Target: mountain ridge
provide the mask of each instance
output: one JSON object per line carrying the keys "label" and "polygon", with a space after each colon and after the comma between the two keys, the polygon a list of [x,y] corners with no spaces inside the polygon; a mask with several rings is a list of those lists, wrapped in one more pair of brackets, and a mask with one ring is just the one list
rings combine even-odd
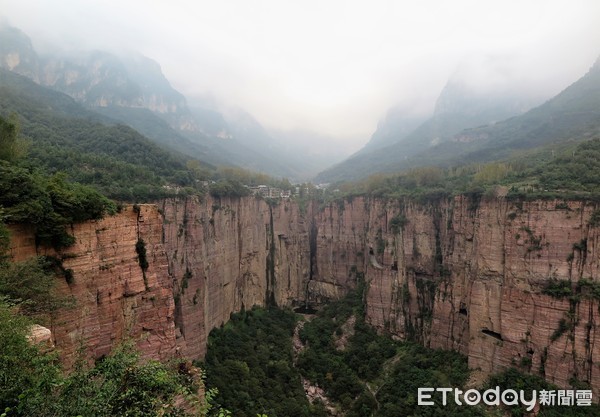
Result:
{"label": "mountain ridge", "polygon": [[[281,177],[292,177],[297,175],[297,164],[285,160],[286,155],[273,152],[272,147],[277,148],[278,140],[270,136],[266,131],[253,117],[249,116],[254,124],[259,125],[254,132],[264,131],[258,135],[245,137],[235,120],[226,120],[218,110],[196,106],[193,111],[188,105],[186,97],[174,88],[163,74],[159,63],[140,54],[118,55],[103,51],[91,51],[61,56],[38,56],[28,36],[18,29],[4,25],[0,30],[0,67],[24,76],[42,85],[67,94],[86,106],[130,126],[156,142],[187,154],[210,164],[238,166]],[[252,140],[265,140],[271,142],[270,146],[255,144]],[[157,119],[167,122],[170,129]]]}
{"label": "mountain ridge", "polygon": [[[343,163],[324,171],[317,176],[317,180],[327,182],[361,178],[376,173],[389,173],[424,165],[433,165],[446,166],[478,161],[490,161],[496,159],[509,157],[514,150],[531,148],[544,145],[555,141],[591,138],[600,133],[600,58],[584,75],[553,97],[522,114],[482,126],[475,125],[464,128],[449,128],[447,123],[441,123],[446,128],[443,132],[444,138],[437,143],[427,142],[437,130],[435,116],[418,127],[415,131],[396,143],[363,155],[355,155]],[[448,114],[452,120],[452,111],[436,115],[443,120]],[[347,170],[351,165],[352,171]]]}

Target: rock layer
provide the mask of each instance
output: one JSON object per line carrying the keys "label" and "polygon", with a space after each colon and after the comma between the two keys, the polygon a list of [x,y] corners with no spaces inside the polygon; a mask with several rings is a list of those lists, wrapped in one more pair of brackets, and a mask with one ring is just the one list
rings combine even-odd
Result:
{"label": "rock layer", "polygon": [[[588,293],[576,294],[579,280],[596,283],[600,280],[598,244],[598,230],[588,222],[596,206],[578,202],[547,201],[513,202],[503,199],[480,201],[459,197],[453,200],[424,204],[359,199],[330,207],[317,215],[319,238],[329,255],[319,256],[319,271],[327,271],[330,281],[341,283],[352,269],[364,273],[368,284],[366,299],[367,319],[371,324],[398,337],[416,339],[428,347],[458,350],[468,356],[470,368],[479,368],[485,373],[496,372],[511,366],[540,375],[563,388],[576,380],[590,384],[597,396],[600,388],[599,350],[596,333],[600,310],[598,299]],[[560,299],[543,293],[550,279],[570,280],[573,296]]]}
{"label": "rock layer", "polygon": [[[81,345],[92,359],[103,356],[125,337],[133,338],[145,356],[165,359],[176,354],[196,359],[205,353],[209,330],[226,322],[231,313],[257,305],[302,306],[340,298],[363,277],[368,285],[365,300],[368,322],[400,339],[414,339],[429,347],[459,350],[469,357],[469,365],[487,374],[512,366],[540,375],[562,387],[576,380],[589,383],[597,396],[600,392],[599,346],[596,332],[600,308],[592,290],[599,280],[598,231],[589,221],[596,207],[584,202],[540,201],[516,202],[501,198],[481,201],[460,197],[424,203],[358,198],[317,208],[316,204],[302,208],[292,200],[271,204],[255,197],[190,199],[165,200],[153,205],[129,207],[116,216],[71,227],[77,243],[61,255],[37,246],[27,226],[13,227],[12,254],[17,261],[40,253],[62,256],[64,268],[73,269],[73,283],[57,277],[60,292],[74,296],[78,307],[58,312],[51,325],[54,343],[69,364]],[[550,279],[570,280],[574,296],[561,299],[543,293]],[[141,269],[135,243],[143,240],[149,265],[145,271]],[[587,290],[578,290],[577,282],[588,282]]]}
{"label": "rock layer", "polygon": [[[55,345],[67,365],[72,364],[77,358],[79,349],[83,347],[82,358],[98,358],[109,353],[114,347],[125,339],[132,338],[145,356],[160,359],[172,357],[175,353],[175,338],[174,303],[166,253],[162,245],[162,219],[153,204],[125,208],[120,214],[100,220],[73,225],[70,231],[76,239],[75,244],[61,253],[55,253],[52,249],[36,247],[32,234],[25,228],[12,228],[12,259],[20,260],[37,255],[49,255],[62,259],[63,268],[73,270],[73,278],[69,284],[64,277],[56,277],[58,290],[62,295],[74,297],[76,303],[75,307],[63,309],[51,318],[51,328]],[[136,247],[138,240],[143,241],[149,266],[145,271],[141,269]]]}

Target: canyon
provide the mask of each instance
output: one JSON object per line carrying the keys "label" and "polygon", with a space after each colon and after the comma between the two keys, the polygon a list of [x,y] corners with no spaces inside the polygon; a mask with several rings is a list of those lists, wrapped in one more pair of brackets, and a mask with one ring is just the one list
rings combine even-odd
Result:
{"label": "canyon", "polygon": [[[40,254],[61,257],[64,268],[72,271],[72,279],[57,278],[58,293],[75,298],[75,306],[58,311],[47,324],[52,333],[52,342],[68,367],[82,350],[90,358],[100,358],[125,339],[132,338],[145,357],[163,359],[179,356],[195,359],[205,355],[209,331],[227,322],[231,313],[257,306],[314,307],[343,296],[361,280],[366,280],[365,305],[367,322],[399,339],[415,340],[427,347],[458,350],[469,358],[469,366],[483,376],[512,366],[539,375],[563,388],[576,383],[588,383],[595,395],[600,395],[600,334],[596,333],[600,312],[598,299],[584,289],[600,282],[599,231],[592,219],[597,205],[583,201],[542,200],[524,201],[495,197],[479,199],[460,196],[423,202],[356,197],[327,204],[281,200],[271,203],[255,197],[217,199],[209,197],[168,199],[149,204],[126,206],[116,215],[71,226],[69,231],[75,238],[76,244],[60,252],[36,245],[33,230],[27,225],[11,225],[11,256],[17,262]],[[558,280],[569,281],[575,296],[559,298],[548,294],[548,284]]]}

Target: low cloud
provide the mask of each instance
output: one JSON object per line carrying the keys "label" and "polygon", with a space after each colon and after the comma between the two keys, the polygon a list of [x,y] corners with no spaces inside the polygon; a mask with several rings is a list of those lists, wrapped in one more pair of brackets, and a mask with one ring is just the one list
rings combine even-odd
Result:
{"label": "low cloud", "polygon": [[15,0],[0,0],[0,15],[30,35],[38,49],[60,48],[65,51],[75,49],[136,50],[158,61],[174,86],[187,96],[214,96],[219,103],[245,108],[268,128],[279,129],[305,128],[340,139],[353,149],[368,140],[378,122],[393,105],[403,106],[410,112],[423,114],[432,111],[437,96],[450,77],[461,78],[477,89],[527,88],[541,97],[555,94],[585,73],[600,53],[600,2],[593,0],[549,1],[545,0],[481,2],[476,0],[407,2],[385,1],[361,2],[338,0],[325,2],[314,0],[299,2],[271,0],[251,2],[236,0],[224,2],[194,1],[95,1],[63,0],[59,2]]}

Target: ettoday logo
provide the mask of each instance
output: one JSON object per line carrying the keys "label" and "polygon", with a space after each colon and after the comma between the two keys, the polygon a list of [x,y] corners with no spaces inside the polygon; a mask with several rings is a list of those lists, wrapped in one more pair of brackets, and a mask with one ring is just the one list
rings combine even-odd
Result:
{"label": "ettoday logo", "polygon": [[443,406],[447,405],[449,401],[453,401],[458,405],[476,406],[482,402],[486,405],[491,406],[498,406],[503,405],[507,406],[520,405],[524,405],[527,411],[532,411],[537,403],[541,405],[591,406],[592,400],[592,390],[552,390],[554,391],[542,390],[538,391],[534,390],[527,394],[524,390],[515,390],[511,389],[501,390],[499,386],[481,392],[476,389],[470,389],[466,391],[456,388],[418,388],[418,405],[428,406],[436,404],[433,398],[433,393],[441,393],[442,403]]}

